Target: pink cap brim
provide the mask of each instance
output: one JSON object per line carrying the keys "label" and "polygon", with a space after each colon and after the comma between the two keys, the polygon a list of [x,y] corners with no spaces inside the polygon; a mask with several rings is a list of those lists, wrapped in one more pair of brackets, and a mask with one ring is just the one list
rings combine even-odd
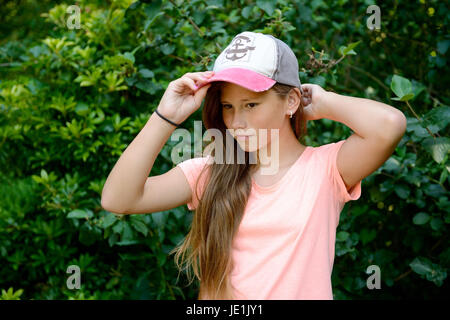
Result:
{"label": "pink cap brim", "polygon": [[249,90],[257,92],[265,91],[271,88],[276,82],[276,81],[258,73],[248,69],[240,68],[229,68],[218,72],[215,72],[214,75],[200,85],[199,88],[211,82],[218,81],[223,81],[230,82],[243,87]]}

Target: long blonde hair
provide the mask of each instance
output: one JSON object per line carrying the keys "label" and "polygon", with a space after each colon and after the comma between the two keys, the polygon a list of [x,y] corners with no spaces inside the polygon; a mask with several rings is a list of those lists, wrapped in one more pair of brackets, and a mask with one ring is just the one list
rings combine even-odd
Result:
{"label": "long blonde hair", "polygon": [[[245,164],[240,164],[235,161],[205,165],[196,183],[208,171],[208,180],[205,184],[205,188],[194,213],[191,228],[184,241],[172,250],[170,254],[175,253],[175,262],[179,271],[186,270],[190,285],[193,280],[190,268],[200,282],[199,299],[208,299],[231,300],[236,298],[233,293],[230,277],[233,266],[231,255],[232,242],[243,216],[252,185],[250,172],[254,165],[249,163],[250,153],[240,150],[245,153]],[[237,155],[238,143],[233,139],[234,152],[226,152],[226,129],[222,116],[222,109],[220,103],[221,90],[224,82],[212,82],[205,98],[202,119],[206,129],[215,128],[221,131],[223,140],[220,144],[224,155]],[[303,109],[300,105],[290,121],[291,126],[297,139],[302,139],[306,133],[307,128],[303,115]],[[292,86],[276,83],[272,88],[283,101],[287,98]],[[185,268],[180,267],[185,264]],[[179,261],[181,257],[181,265]]]}

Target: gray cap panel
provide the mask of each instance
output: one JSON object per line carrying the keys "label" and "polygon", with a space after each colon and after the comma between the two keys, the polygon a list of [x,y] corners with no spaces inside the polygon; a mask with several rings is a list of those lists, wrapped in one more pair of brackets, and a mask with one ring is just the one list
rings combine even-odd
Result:
{"label": "gray cap panel", "polygon": [[301,89],[301,85],[299,77],[299,68],[298,61],[294,53],[288,45],[282,41],[269,34],[265,34],[272,38],[276,41],[277,45],[278,55],[278,59],[277,63],[278,67],[273,77],[273,79],[280,83],[290,85],[297,87]]}

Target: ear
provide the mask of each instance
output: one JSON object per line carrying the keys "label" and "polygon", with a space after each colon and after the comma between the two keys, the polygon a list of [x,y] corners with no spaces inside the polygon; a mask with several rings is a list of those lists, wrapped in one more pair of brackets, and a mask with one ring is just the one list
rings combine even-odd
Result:
{"label": "ear", "polygon": [[291,89],[288,96],[288,111],[287,111],[289,114],[290,110],[291,110],[293,114],[297,111],[298,107],[301,107],[301,98],[302,96],[299,88],[294,87],[296,88]]}

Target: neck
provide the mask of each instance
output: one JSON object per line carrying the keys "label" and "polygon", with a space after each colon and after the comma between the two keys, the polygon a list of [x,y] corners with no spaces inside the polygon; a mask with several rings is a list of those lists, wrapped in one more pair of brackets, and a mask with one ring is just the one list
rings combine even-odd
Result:
{"label": "neck", "polygon": [[268,143],[256,151],[258,162],[254,169],[256,173],[264,175],[276,174],[278,171],[290,166],[297,160],[304,149],[304,146],[299,142],[291,128],[283,130],[281,128],[277,137],[276,130],[268,130],[268,138],[267,136]]}

